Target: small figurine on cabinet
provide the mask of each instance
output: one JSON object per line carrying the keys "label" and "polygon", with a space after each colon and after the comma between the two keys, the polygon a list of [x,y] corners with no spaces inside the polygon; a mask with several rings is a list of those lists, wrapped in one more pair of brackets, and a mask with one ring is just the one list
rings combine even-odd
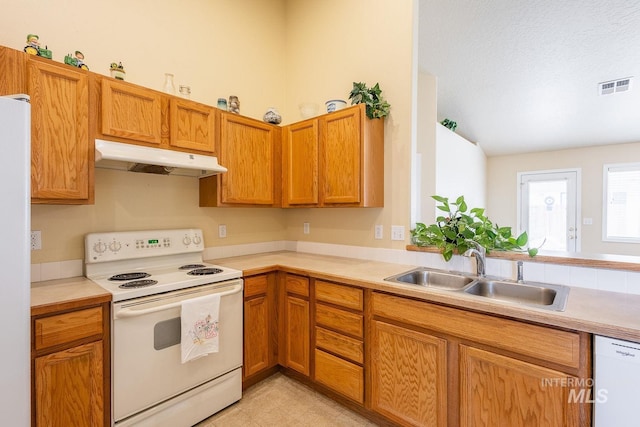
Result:
{"label": "small figurine on cabinet", "polygon": [[111,77],[112,77],[119,80],[125,80],[126,73],[121,62],[117,63],[113,62],[110,65],[110,71]]}
{"label": "small figurine on cabinet", "polygon": [[29,54],[43,57],[48,59],[52,59],[52,52],[46,48],[48,47],[42,48],[40,47],[39,36],[34,34],[27,34],[27,45],[24,47],[23,51]]}
{"label": "small figurine on cabinet", "polygon": [[89,70],[88,66],[84,63],[84,55],[79,51],[75,51],[73,58],[70,54],[65,55],[64,62],[65,64],[80,68],[85,70]]}
{"label": "small figurine on cabinet", "polygon": [[240,104],[239,100],[237,96],[230,96],[229,98],[228,111],[233,112],[231,113],[239,114],[240,112],[239,110]]}

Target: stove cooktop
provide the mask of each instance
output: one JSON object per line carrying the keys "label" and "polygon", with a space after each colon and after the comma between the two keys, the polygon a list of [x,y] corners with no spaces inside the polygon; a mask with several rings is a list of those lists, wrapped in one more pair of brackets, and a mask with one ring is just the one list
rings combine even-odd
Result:
{"label": "stove cooktop", "polygon": [[227,281],[241,277],[241,271],[202,262],[203,252],[202,231],[197,229],[169,230],[89,234],[85,238],[85,273],[88,278],[112,293],[114,302],[172,291],[197,286]]}

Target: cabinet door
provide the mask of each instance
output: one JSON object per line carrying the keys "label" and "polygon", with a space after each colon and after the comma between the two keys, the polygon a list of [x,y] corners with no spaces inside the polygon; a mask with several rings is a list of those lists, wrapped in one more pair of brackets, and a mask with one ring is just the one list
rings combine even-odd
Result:
{"label": "cabinet door", "polygon": [[321,201],[325,204],[359,204],[361,199],[362,165],[363,157],[362,150],[363,136],[361,130],[361,108],[350,108],[323,116],[320,120],[320,166],[321,188]]}
{"label": "cabinet door", "polygon": [[246,378],[260,371],[269,367],[269,341],[270,337],[269,332],[270,317],[267,294],[245,301],[244,306],[244,373]]}
{"label": "cabinet door", "polygon": [[206,152],[211,154],[215,154],[215,138],[216,108],[186,100],[178,98],[170,98],[170,145],[176,147]]}
{"label": "cabinet door", "polygon": [[313,205],[318,204],[318,146],[319,142],[318,127],[318,120],[309,120],[288,126],[284,129],[283,162],[283,206],[298,205]]}
{"label": "cabinet door", "polygon": [[561,383],[577,384],[577,378],[564,373],[468,346],[460,345],[460,426],[576,426],[580,426],[579,415],[580,402],[571,401],[571,387],[562,387]]}
{"label": "cabinet door", "polygon": [[373,410],[402,425],[445,426],[447,422],[447,379],[446,375],[447,349],[447,342],[443,339],[397,326],[374,320],[372,321],[371,366],[371,405]]}
{"label": "cabinet door", "polygon": [[103,77],[101,85],[102,93],[101,128],[102,134],[126,139],[132,142],[139,142],[161,145],[161,93],[127,83]]}
{"label": "cabinet door", "polygon": [[35,414],[36,426],[60,427],[75,426],[79,427],[83,426],[92,427],[104,425],[103,365],[102,340],[43,356],[35,359]]}
{"label": "cabinet door", "polygon": [[221,113],[220,149],[219,156],[221,164],[227,168],[228,172],[220,175],[221,183],[221,203],[237,204],[270,205],[275,204],[274,181],[275,128],[271,125],[230,113]]}
{"label": "cabinet door", "polygon": [[309,372],[310,335],[309,330],[310,326],[309,309],[309,301],[300,298],[293,295],[286,295],[286,316],[285,322],[286,334],[286,355],[285,353],[286,366],[308,376]]}
{"label": "cabinet door", "polygon": [[92,192],[90,188],[90,173],[93,169],[93,143],[89,141],[89,110],[88,73],[67,66],[36,60],[29,60],[27,65],[28,73],[28,92],[31,97],[31,111],[32,119],[31,134],[32,138],[31,145],[31,195],[33,203],[54,203],[58,202],[79,203],[88,202]]}

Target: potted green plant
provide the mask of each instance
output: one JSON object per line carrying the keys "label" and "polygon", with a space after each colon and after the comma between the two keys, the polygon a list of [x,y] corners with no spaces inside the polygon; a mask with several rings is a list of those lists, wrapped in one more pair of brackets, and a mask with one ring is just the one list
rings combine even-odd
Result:
{"label": "potted green plant", "polygon": [[368,118],[373,119],[386,117],[389,113],[390,109],[390,105],[382,96],[382,91],[377,82],[373,88],[367,88],[366,84],[361,82],[359,83],[353,81],[353,88],[350,93],[349,97],[352,105],[363,103],[366,105],[366,114]]}
{"label": "potted green plant", "polygon": [[445,260],[449,261],[455,252],[461,254],[474,245],[470,242],[476,242],[485,248],[488,254],[491,250],[527,252],[532,257],[537,254],[538,248],[525,249],[528,239],[526,231],[516,237],[512,235],[511,227],[500,227],[484,215],[484,208],[473,208],[469,210],[463,196],[458,197],[455,202],[449,202],[448,198],[435,195],[433,199],[440,203],[436,207],[447,214],[444,216],[437,216],[435,224],[428,225],[417,223],[416,228],[411,230],[412,243],[418,246],[434,246],[440,249]]}

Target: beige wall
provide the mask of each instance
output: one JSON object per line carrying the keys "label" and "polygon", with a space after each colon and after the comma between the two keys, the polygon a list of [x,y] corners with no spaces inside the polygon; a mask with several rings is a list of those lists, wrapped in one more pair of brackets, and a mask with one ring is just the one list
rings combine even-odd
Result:
{"label": "beige wall", "polygon": [[[487,213],[495,223],[516,227],[517,172],[571,168],[580,168],[582,176],[581,209],[582,218],[578,219],[582,232],[582,252],[589,254],[606,253],[611,254],[636,255],[640,254],[640,244],[602,243],[602,209],[603,187],[602,181],[603,165],[609,163],[640,162],[640,143],[636,143],[582,148],[504,156],[489,157],[487,163]],[[593,219],[593,225],[581,225],[584,217]]]}
{"label": "beige wall", "polygon": [[[410,217],[411,121],[413,81],[413,53],[415,1],[378,0],[374,2],[363,0],[287,0],[287,107],[283,113],[293,121],[300,120],[298,105],[303,102],[318,103],[323,110],[325,100],[336,98],[347,99],[354,81],[361,81],[370,86],[379,81],[385,97],[391,105],[391,113],[385,122],[385,209],[298,209],[287,211],[288,239],[356,245],[403,248],[407,244]],[[391,224],[406,226],[406,242],[389,242]],[[375,224],[384,225],[385,240],[373,240]],[[302,233],[302,222],[310,222],[311,233],[307,236]]]}
{"label": "beige wall", "polygon": [[[280,109],[285,123],[299,121],[298,103],[311,101],[321,105],[321,113],[326,99],[347,98],[353,81],[363,81],[371,85],[379,82],[393,111],[386,121],[385,140],[385,209],[345,209],[199,208],[197,202],[197,180],[189,178],[152,176],[101,170],[96,170],[96,204],[92,206],[32,206],[32,229],[42,230],[43,250],[32,252],[32,263],[83,258],[82,236],[87,232],[172,227],[200,227],[204,229],[207,246],[288,239],[371,246],[404,247],[405,242],[391,242],[388,235],[392,223],[409,227],[411,143],[411,114],[414,24],[416,1],[379,0],[374,3],[364,0],[204,0],[155,2],[114,0],[109,2],[78,0],[44,2],[28,1],[3,3],[0,19],[0,45],[23,49],[27,33],[36,33],[53,52],[55,61],[61,62],[66,53],[81,50],[91,71],[107,75],[110,62],[121,61],[127,72],[127,81],[161,90],[165,72],[175,73],[175,84],[190,84],[194,100],[214,105],[218,97],[240,96],[242,115],[258,118],[271,106]],[[384,224],[386,237],[383,241],[372,240],[374,224]],[[227,239],[217,239],[217,224],[227,224]],[[311,222],[311,235],[302,235],[303,221]]]}

